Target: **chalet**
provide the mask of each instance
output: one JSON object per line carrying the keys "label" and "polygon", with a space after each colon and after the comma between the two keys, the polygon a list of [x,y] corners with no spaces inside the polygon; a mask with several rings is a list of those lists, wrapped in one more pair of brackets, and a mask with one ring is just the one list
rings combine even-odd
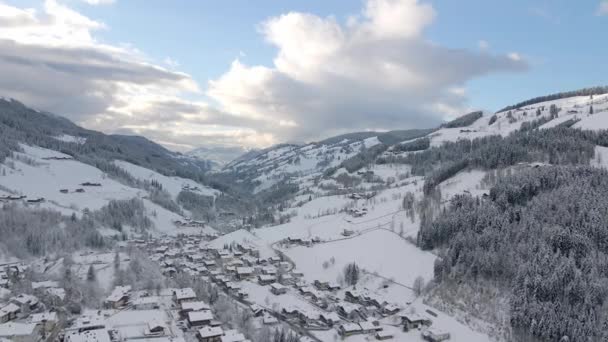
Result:
{"label": "chalet", "polygon": [[257,304],[253,304],[249,306],[254,316],[255,317],[259,317],[263,315],[265,311],[265,309],[259,305]]}
{"label": "chalet", "polygon": [[418,329],[422,327],[427,327],[431,325],[432,321],[428,318],[424,316],[417,314],[404,314],[406,313],[400,315],[401,321],[402,326],[404,331],[408,331],[414,329]]}
{"label": "chalet", "polygon": [[450,339],[450,334],[447,332],[434,328],[428,328],[428,329],[422,332],[421,335],[424,340],[431,342],[440,342],[445,341]]}
{"label": "chalet", "polygon": [[281,295],[287,293],[287,288],[284,286],[278,283],[273,283],[270,285],[271,289],[271,293],[272,293],[275,295]]}
{"label": "chalet", "polygon": [[100,187],[101,185],[101,183],[85,182],[83,183],[82,183],[79,185],[86,187]]}
{"label": "chalet", "polygon": [[5,323],[12,320],[16,319],[20,311],[20,307],[13,303],[11,303],[1,308],[0,309],[0,323]]}
{"label": "chalet", "polygon": [[129,300],[130,296],[131,286],[116,286],[112,292],[106,299],[104,303],[105,307],[108,308],[117,309],[126,306]]}
{"label": "chalet", "polygon": [[54,330],[55,327],[58,320],[56,312],[45,312],[41,313],[37,313],[33,314],[30,318],[30,322],[37,325],[42,325],[42,329],[45,333],[49,333]]}
{"label": "chalet", "polygon": [[364,321],[359,323],[359,325],[364,333],[367,334],[375,333],[382,330],[383,328],[379,326],[378,322]]}
{"label": "chalet", "polygon": [[221,342],[221,337],[222,337],[224,333],[221,327],[213,327],[207,326],[198,330],[197,336],[200,342]]}
{"label": "chalet", "polygon": [[341,234],[346,237],[348,237],[354,235],[354,231],[352,230],[347,229],[345,228]]}
{"label": "chalet", "polygon": [[183,302],[194,301],[196,300],[196,295],[193,289],[191,288],[185,288],[181,289],[178,289],[174,290],[174,299],[178,304],[182,304]]}
{"label": "chalet", "polygon": [[388,332],[382,331],[380,331],[375,334],[375,338],[378,340],[386,340],[393,339],[394,335]]}
{"label": "chalet", "polygon": [[180,315],[183,317],[187,317],[188,312],[202,311],[206,311],[210,310],[210,306],[204,302],[200,301],[195,301],[191,302],[187,302],[181,303],[180,309]]}
{"label": "chalet", "polygon": [[381,313],[388,316],[397,314],[401,309],[397,305],[393,304],[385,304],[381,309]]}
{"label": "chalet", "polygon": [[77,193],[83,193],[86,191],[82,188],[78,188],[74,191]]}
{"label": "chalet", "polygon": [[0,339],[7,339],[14,342],[35,342],[39,340],[39,328],[36,324],[30,323],[20,323],[10,322],[8,323],[0,324]]}
{"label": "chalet", "polygon": [[295,283],[295,278],[288,274],[283,274],[285,275],[280,275],[279,279],[279,283],[285,286],[292,285]]}
{"label": "chalet", "polygon": [[262,321],[264,325],[271,325],[278,324],[279,322],[279,320],[275,317],[267,313],[265,313],[263,317]]}
{"label": "chalet", "polygon": [[269,262],[275,264],[273,263],[277,263],[281,262],[281,258],[277,256],[272,256],[274,257],[269,258]]}
{"label": "chalet", "polygon": [[151,297],[141,297],[136,299],[131,302],[132,307],[136,310],[150,310],[157,309],[160,307],[159,302],[159,297],[155,297],[149,296]]}
{"label": "chalet", "polygon": [[157,319],[154,319],[146,323],[147,324],[144,332],[144,336],[149,337],[157,337],[164,336],[166,333],[167,328],[165,324]]}
{"label": "chalet", "polygon": [[332,289],[337,287],[338,289],[341,288],[337,284],[326,281],[315,280],[313,283],[314,286],[319,290],[323,291]]}
{"label": "chalet", "polygon": [[204,266],[208,268],[214,268],[216,266],[216,262],[213,260],[207,260],[203,261]]}
{"label": "chalet", "polygon": [[27,203],[31,204],[42,203],[46,200],[44,198],[40,197],[40,198],[33,199],[29,199],[28,198]]}
{"label": "chalet", "polygon": [[202,311],[196,311],[188,312],[187,317],[188,322],[191,327],[197,327],[201,326],[210,325],[210,324],[213,319],[213,314],[208,310],[204,310]]}
{"label": "chalet", "polygon": [[367,316],[361,309],[359,306],[353,304],[347,303],[342,303],[336,306],[336,311],[338,315],[348,320],[366,320]]}
{"label": "chalet", "polygon": [[340,317],[334,312],[322,312],[319,317],[320,321],[330,327],[334,327],[333,326],[341,321]]}
{"label": "chalet", "polygon": [[38,298],[32,295],[25,294],[21,294],[19,295],[11,298],[10,301],[11,302],[18,306],[22,307],[26,305],[32,310],[37,308],[39,303],[39,302]]}
{"label": "chalet", "polygon": [[66,194],[70,191],[68,189],[60,189],[60,193]]}
{"label": "chalet", "polygon": [[262,268],[262,273],[266,275],[273,275],[273,276],[277,274],[277,269],[273,266],[266,266]]}
{"label": "chalet", "polygon": [[239,331],[232,329],[234,330],[228,330],[224,332],[224,336],[221,337],[221,342],[250,342],[250,340],[247,340],[243,334],[238,332]]}
{"label": "chalet", "polygon": [[261,285],[268,285],[273,283],[276,281],[276,277],[272,275],[259,275],[258,278],[258,283]]}
{"label": "chalet", "polygon": [[338,333],[343,337],[354,336],[352,335],[362,334],[363,332],[359,324],[353,323],[342,324],[338,329]]}

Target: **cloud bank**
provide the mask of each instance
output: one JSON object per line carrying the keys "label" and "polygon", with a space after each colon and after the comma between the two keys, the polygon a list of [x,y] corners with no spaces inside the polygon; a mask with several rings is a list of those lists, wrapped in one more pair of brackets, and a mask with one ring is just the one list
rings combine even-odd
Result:
{"label": "cloud bank", "polygon": [[[527,69],[525,61],[517,54],[493,55],[486,49],[475,51],[443,47],[424,38],[425,31],[435,20],[436,14],[431,5],[414,0],[368,0],[361,11],[343,23],[332,17],[320,17],[313,14],[293,12],[268,19],[257,27],[261,36],[278,51],[271,66],[247,65],[236,59],[223,75],[207,82],[205,90],[189,75],[174,70],[180,65],[168,57],[156,63],[133,47],[101,43],[95,39],[94,32],[105,29],[105,25],[52,0],[46,0],[41,9],[23,9],[0,4],[0,94],[16,98],[35,107],[61,114],[89,128],[112,132],[142,134],[173,149],[184,150],[204,145],[263,147],[280,141],[308,140],[353,130],[429,127],[448,117],[467,111],[466,83],[474,78],[497,72],[515,72]],[[204,100],[205,96],[213,100],[213,106]],[[109,1],[87,1],[98,5]]]}

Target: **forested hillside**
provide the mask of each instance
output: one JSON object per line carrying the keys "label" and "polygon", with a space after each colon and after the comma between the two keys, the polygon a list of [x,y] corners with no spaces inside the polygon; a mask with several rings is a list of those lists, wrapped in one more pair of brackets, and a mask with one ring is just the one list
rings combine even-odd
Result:
{"label": "forested hillside", "polygon": [[510,290],[510,306],[511,324],[518,339],[524,340],[532,335],[544,341],[556,341],[566,337],[571,341],[606,340],[608,317],[604,306],[608,293],[608,197],[608,171],[583,166],[545,166],[528,170],[502,179],[493,187],[487,199],[474,198],[468,195],[459,195],[453,199],[448,209],[433,221],[422,224],[418,239],[420,246],[426,249],[440,248],[442,257],[435,265],[435,277],[438,282],[478,282],[483,280],[506,285]]}

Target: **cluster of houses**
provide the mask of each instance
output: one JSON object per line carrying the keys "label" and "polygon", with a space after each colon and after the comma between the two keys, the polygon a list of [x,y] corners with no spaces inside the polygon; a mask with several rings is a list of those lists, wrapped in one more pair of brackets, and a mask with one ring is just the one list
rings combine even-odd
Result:
{"label": "cluster of houses", "polygon": [[348,211],[349,214],[354,217],[361,217],[367,215],[368,211],[368,209],[364,207],[362,208],[349,208]]}
{"label": "cluster of houses", "polygon": [[[47,311],[44,304],[41,303],[37,295],[22,293],[8,298],[6,302],[0,302],[0,341],[5,340],[21,342],[36,342],[41,340],[44,336],[48,336],[55,328],[58,319],[57,312],[53,311]],[[8,273],[10,279],[14,279],[21,276],[24,269],[15,268],[11,268],[0,270],[0,277],[5,280]],[[36,294],[44,295],[44,290],[40,283],[32,283],[32,288]],[[0,288],[0,293],[10,293],[7,289]]]}
{"label": "cluster of houses", "polygon": [[198,300],[196,293],[192,288],[173,288],[161,290],[155,295],[145,291],[135,291],[129,286],[117,286],[104,301],[104,310],[88,312],[75,319],[73,323],[64,330],[62,337],[64,342],[127,342],[131,341],[174,342],[184,342],[194,337],[201,342],[250,342],[243,334],[234,329],[223,329],[222,323],[215,319],[210,306],[205,302]]}
{"label": "cluster of houses", "polygon": [[282,241],[282,245],[285,247],[295,246],[299,246],[312,247],[314,244],[319,243],[322,241],[320,237],[316,236],[312,238],[292,237],[288,237]]}
{"label": "cluster of houses", "polygon": [[3,195],[1,196],[0,197],[0,202],[11,202],[22,201],[26,203],[26,204],[30,204],[41,203],[45,201],[45,199],[41,197],[28,199],[27,196],[23,195]]}
{"label": "cluster of houses", "polygon": [[186,218],[187,219],[173,221],[174,225],[179,228],[202,228],[206,227],[204,222]]}
{"label": "cluster of houses", "polygon": [[[367,290],[350,290],[343,291],[338,283],[329,281],[316,280],[310,283],[304,280],[304,275],[295,269],[295,265],[278,254],[267,258],[261,258],[259,250],[245,242],[228,244],[218,248],[217,244],[203,243],[210,238],[199,238],[188,236],[179,236],[148,241],[146,249],[150,254],[150,258],[159,263],[164,274],[169,277],[182,273],[208,280],[229,296],[240,302],[249,306],[254,316],[261,317],[264,324],[272,325],[283,321],[307,330],[325,330],[334,329],[344,337],[359,334],[373,334],[377,340],[386,340],[394,338],[391,334],[384,331],[378,320],[398,315],[401,311],[401,306],[387,302]],[[218,329],[204,303],[186,304],[181,310],[192,310],[193,314],[187,316],[188,326],[201,327],[201,341],[219,341],[223,330]],[[431,329],[431,320],[425,316],[419,319],[416,315],[402,315],[400,323],[406,332],[416,328],[425,331],[423,338],[437,342],[445,340],[446,335],[435,329]],[[246,291],[253,287],[245,282],[253,283],[268,289],[269,293],[275,296],[288,296],[285,303],[271,309],[252,299],[252,295]],[[288,237],[283,244],[307,246],[313,244],[313,240]],[[177,292],[175,296],[179,302],[184,301],[188,302],[194,295],[188,291],[184,294]],[[311,311],[310,306],[293,305],[291,297],[296,297],[309,303],[317,309]],[[114,297],[118,299],[125,290],[118,288]],[[280,303],[284,300],[276,298]]]}

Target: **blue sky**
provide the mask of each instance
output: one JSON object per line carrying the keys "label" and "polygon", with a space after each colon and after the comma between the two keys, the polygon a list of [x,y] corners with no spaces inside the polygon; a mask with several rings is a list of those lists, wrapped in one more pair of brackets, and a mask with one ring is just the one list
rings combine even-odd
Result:
{"label": "blue sky", "polygon": [[[437,19],[428,32],[429,38],[443,45],[458,48],[478,49],[480,40],[487,41],[490,51],[507,53],[516,51],[530,61],[531,67],[526,73],[492,75],[469,82],[470,106],[495,110],[514,102],[538,95],[590,86],[607,84],[608,65],[605,61],[608,56],[608,45],[602,43],[601,32],[608,32],[608,18],[595,15],[599,5],[596,0],[566,1],[491,1],[477,0],[447,1],[429,1],[437,11]],[[192,75],[201,82],[218,77],[225,72],[233,59],[238,58],[249,64],[271,65],[276,49],[265,42],[256,27],[265,19],[292,11],[313,13],[322,16],[333,16],[344,22],[348,16],[359,12],[363,1],[326,0],[322,1],[257,1],[253,7],[251,1],[194,1],[132,0],[117,2],[110,6],[90,6],[81,3],[78,7],[83,12],[106,23],[110,28],[99,35],[109,42],[129,42],[158,60],[169,57],[179,62],[179,69]]]}
{"label": "blue sky", "polygon": [[[91,5],[92,0],[0,1],[17,10],[36,9],[32,17],[36,24],[57,31],[58,43],[53,45],[35,40],[28,26],[4,33],[0,24],[0,39],[14,40],[19,46],[38,47],[50,53],[65,41],[66,47],[88,49],[119,59],[124,70],[136,69],[141,80],[125,86],[129,81],[112,75],[90,82],[75,75],[60,75],[90,90],[85,98],[74,103],[45,99],[42,94],[0,88],[46,109],[57,111],[86,126],[104,131],[143,134],[174,149],[184,149],[209,144],[259,147],[286,140],[308,140],[352,130],[402,128],[429,126],[469,109],[495,110],[521,100],[554,92],[606,84],[608,47],[603,41],[608,28],[608,5],[598,0],[568,1],[487,1],[479,0],[445,1],[386,0],[210,1],[117,0]],[[372,77],[388,67],[397,68],[394,74],[387,72],[385,85]],[[61,28],[73,26],[83,40],[69,45],[72,33]],[[366,70],[366,59],[377,61],[378,70]],[[164,71],[142,69],[142,62]],[[373,12],[374,6],[390,10]],[[171,108],[180,115],[170,117]],[[55,22],[66,22],[58,29]],[[342,69],[341,60],[349,63]],[[73,58],[80,63],[83,57]]]}

